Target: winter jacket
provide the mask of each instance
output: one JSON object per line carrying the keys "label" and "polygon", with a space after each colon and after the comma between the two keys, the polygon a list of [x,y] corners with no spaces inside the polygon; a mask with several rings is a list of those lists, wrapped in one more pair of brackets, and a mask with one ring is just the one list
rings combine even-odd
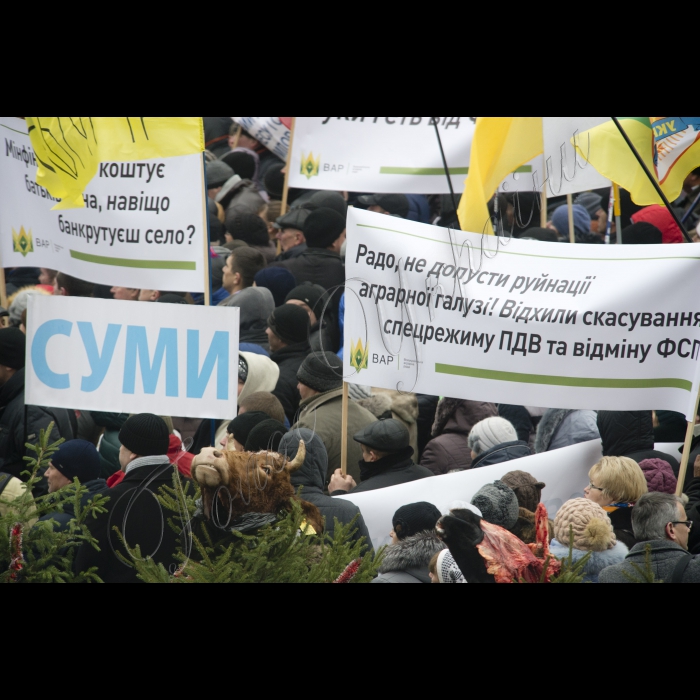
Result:
{"label": "winter jacket", "polygon": [[[689,541],[689,550],[694,554],[700,554],[700,478],[696,477],[691,479],[684,491],[689,498],[689,502],[686,508],[688,519],[693,521],[693,527],[690,534]],[[694,460],[688,466],[689,473],[693,474],[693,470]]]}
{"label": "winter jacket", "polygon": [[416,421],[418,417],[418,402],[415,394],[402,392],[394,390],[372,389],[374,393],[367,398],[358,400],[358,404],[370,411],[376,418],[382,420],[392,418],[401,421],[409,431],[409,444],[414,450],[414,454],[418,454],[418,434]]}
{"label": "winter jacket", "polygon": [[[400,452],[391,454],[373,463],[367,463],[362,460],[358,465],[361,475],[361,482],[351,493],[356,494],[390,487],[434,476],[432,472],[425,468],[417,465],[412,460],[413,451],[410,447]],[[331,495],[346,495],[343,491]]]}
{"label": "winter jacket", "polygon": [[285,434],[280,444],[279,452],[292,458],[297,453],[300,439],[306,443],[306,459],[301,468],[291,475],[291,482],[300,498],[317,506],[325,520],[325,533],[333,538],[336,518],[342,525],[347,525],[357,518],[353,539],[358,540],[363,537],[368,548],[372,549],[370,536],[359,508],[347,500],[332,498],[324,493],[328,471],[328,455],[325,447],[319,436],[306,429],[302,429]]}
{"label": "winter jacket", "polygon": [[503,418],[509,421],[515,429],[519,440],[534,445],[534,428],[531,416],[525,407],[516,405],[498,404],[498,415]]}
{"label": "winter jacket", "polygon": [[[329,463],[326,484],[335,471],[341,467],[342,388],[313,396],[301,402],[299,409],[299,419],[291,429],[306,428],[314,432],[320,437],[327,449]],[[350,400],[348,406],[348,473],[358,484],[361,479],[358,463],[362,460],[362,452],[359,444],[352,437],[377,419],[368,411]]]}
{"label": "winter jacket", "polygon": [[684,414],[670,411],[656,411],[656,415],[659,425],[654,428],[655,443],[684,443],[687,429],[687,423]]}
{"label": "winter jacket", "polygon": [[306,243],[302,243],[298,245],[291,248],[277,256],[274,262],[281,262],[296,258],[304,254],[308,247]]}
{"label": "winter jacket", "polygon": [[647,459],[656,458],[668,461],[677,477],[680,470],[679,462],[672,455],[654,450],[654,440],[653,419],[651,411],[625,411],[621,412],[607,411],[599,411],[597,422],[603,445],[603,456],[622,456],[630,458],[639,463]]}
{"label": "winter jacket", "polygon": [[223,206],[226,211],[227,220],[237,213],[251,213],[256,214],[262,210],[265,205],[265,200],[261,197],[255,184],[250,179],[242,179],[228,190],[223,190],[216,196],[216,201]]}
{"label": "winter jacket", "polygon": [[440,398],[435,396],[420,394],[416,394],[418,402],[419,412],[417,420],[418,442],[418,456],[422,456],[423,453],[428,444],[433,439],[432,430],[435,419]]}
{"label": "winter jacket", "polygon": [[343,287],[345,283],[345,269],[339,254],[325,249],[313,248],[308,248],[302,255],[280,262],[272,263],[271,267],[280,267],[288,270],[294,277],[299,286],[307,282],[320,285],[328,291],[335,291],[330,308],[336,313],[342,291],[337,291],[337,287]]}
{"label": "winter jacket", "polygon": [[[23,458],[32,455],[25,446],[26,442],[37,443],[41,429],[47,428],[50,423],[54,424],[48,443],[53,443],[62,437],[67,441],[73,439],[78,427],[74,412],[63,409],[34,406],[25,406],[24,395],[25,369],[16,372],[5,385],[0,388],[0,470],[21,479],[21,475],[27,468]],[[34,496],[43,495],[48,492],[48,484],[43,478],[34,489]]]}
{"label": "winter jacket", "polygon": [[[51,520],[55,521],[54,531],[63,531],[68,530],[70,521],[76,517],[74,505],[71,499],[63,501],[63,512],[55,512],[44,515],[39,520],[39,522],[45,522]],[[107,483],[104,479],[98,479],[87,482],[82,485],[89,491],[81,498],[81,504],[83,508],[89,503],[96,494],[106,492],[105,495],[109,495]],[[66,488],[72,488],[69,484]]]}
{"label": "winter jacket", "polygon": [[406,196],[409,202],[409,212],[406,218],[408,220],[427,224],[431,224],[430,217],[430,205],[428,199],[425,195],[407,194]]}
{"label": "winter jacket", "polygon": [[581,410],[549,409],[539,423],[535,445],[535,453],[542,453],[593,440],[599,439],[600,435],[597,424],[597,415],[595,411]]}
{"label": "winter jacket", "polygon": [[271,354],[270,359],[279,366],[280,374],[276,387],[272,392],[280,401],[290,423],[294,423],[297,417],[301,397],[297,387],[298,385],[297,372],[311,351],[308,341],[289,345]]}
{"label": "winter jacket", "polygon": [[[674,570],[680,559],[686,556],[688,552],[675,542],[664,540],[655,540],[655,541],[639,543],[631,549],[624,562],[603,570],[599,576],[599,583],[619,583],[644,582],[638,569],[645,573],[646,564],[647,546],[651,548],[651,570],[656,580],[668,583],[672,581]],[[694,558],[687,567],[681,583],[700,583],[700,558]]]}
{"label": "winter jacket", "polygon": [[516,441],[505,443],[497,446],[480,455],[472,464],[471,469],[491,466],[516,460],[533,455],[532,451],[528,444],[522,441]]}
{"label": "winter jacket", "polygon": [[98,542],[99,552],[88,544],[82,544],[77,553],[74,567],[76,572],[83,572],[92,567],[97,567],[97,575],[106,583],[140,583],[134,568],[122,562],[116,554],[120,553],[129,560],[129,555],[113,530],[115,526],[125,536],[130,549],[139,544],[142,557],[151,557],[167,569],[178,565],[174,557],[178,544],[178,536],[168,524],[168,520],[173,514],[163,510],[157,499],[161,486],[172,486],[173,468],[167,461],[161,464],[140,467],[128,472],[122,482],[106,492],[110,499],[105,514],[98,515],[96,520],[89,519],[87,524],[92,535]]}
{"label": "winter jacket", "polygon": [[632,516],[633,508],[618,508],[610,513],[608,510],[608,515],[612,524],[614,532],[618,540],[623,543],[631,550],[638,542],[634,534],[632,523]]}
{"label": "winter jacket", "polygon": [[468,445],[467,439],[474,425],[487,418],[498,416],[496,405],[492,403],[450,399],[443,399],[438,406],[432,433],[436,437],[426,446],[421,459],[421,465],[437,475],[446,474],[450,472],[470,469],[472,465],[471,450]]}
{"label": "winter jacket", "polygon": [[240,343],[252,343],[260,345],[267,350],[269,346],[268,339],[266,334],[267,322],[275,307],[274,299],[269,289],[261,287],[249,287],[230,296],[217,306],[222,307],[238,307],[240,311]]}
{"label": "winter jacket", "polygon": [[[590,552],[591,555],[582,572],[585,583],[598,583],[600,573],[606,568],[617,565],[622,564],[629,552],[627,546],[620,542],[616,542],[616,546],[609,550],[601,552]],[[568,560],[570,552],[569,546],[565,546],[555,539],[551,542],[550,549],[551,555],[561,560]],[[589,552],[576,549],[573,549],[572,559],[574,564],[578,562],[590,553]]]}
{"label": "winter jacket", "polygon": [[425,531],[387,547],[380,569],[380,575],[372,582],[377,584],[400,583],[431,583],[429,572],[429,565],[432,558],[447,546],[433,532]]}

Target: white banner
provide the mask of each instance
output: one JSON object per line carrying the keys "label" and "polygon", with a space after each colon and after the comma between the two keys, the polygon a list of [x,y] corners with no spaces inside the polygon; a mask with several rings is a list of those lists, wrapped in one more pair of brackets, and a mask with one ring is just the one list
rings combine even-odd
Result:
{"label": "white banner", "polygon": [[281,159],[286,161],[288,153],[291,132],[290,128],[292,117],[231,117],[234,121],[245,129],[249,134]]}
{"label": "white banner", "polygon": [[204,291],[204,244],[206,233],[205,195],[202,157],[198,154],[139,162],[101,163],[97,174],[85,190],[85,209],[51,211],[58,201],[36,182],[37,165],[24,119],[0,117],[0,131],[4,139],[0,160],[0,257],[5,267],[46,267],[94,283],[127,287],[200,293]]}
{"label": "white banner", "polygon": [[351,383],[458,398],[569,409],[670,410],[692,416],[700,382],[700,314],[695,303],[694,285],[700,274],[700,249],[694,245],[656,246],[614,246],[570,245],[504,239],[434,227],[354,209],[348,214],[348,243],[346,263],[345,374]]}
{"label": "white banner", "polygon": [[542,495],[542,501],[547,508],[550,519],[554,519],[561,506],[570,499],[584,497],[583,489],[589,484],[588,472],[602,457],[600,440],[596,440],[498,465],[415,481],[397,486],[343,497],[357,505],[366,523],[375,549],[391,543],[392,517],[400,507],[419,502],[433,503],[443,514],[447,514],[452,503],[456,501],[470,502],[474,496],[484,485],[492,483],[515,469],[527,472],[546,485]]}
{"label": "white banner", "polygon": [[230,308],[200,307],[142,302],[133,302],[33,295],[29,297],[26,378],[26,404],[53,407],[128,413],[150,412],[160,415],[200,418],[233,419],[237,413],[239,309]]}

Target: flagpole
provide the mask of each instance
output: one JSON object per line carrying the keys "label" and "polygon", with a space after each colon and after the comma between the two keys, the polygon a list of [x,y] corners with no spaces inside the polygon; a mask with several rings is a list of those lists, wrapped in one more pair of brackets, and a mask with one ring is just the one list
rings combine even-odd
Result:
{"label": "flagpole", "polygon": [[651,172],[621,124],[617,117],[611,117],[617,128],[640,165],[643,169],[648,178],[681,231],[687,242],[691,243],[693,242],[683,225],[674,211],[671,204],[660,186],[656,177]]}
{"label": "flagpole", "polygon": [[296,117],[292,117],[292,122],[290,130],[290,140],[285,171],[285,176],[281,210],[281,216],[284,216],[287,212],[289,188],[289,182],[292,159],[292,153],[294,138]]}
{"label": "flagpole", "polygon": [[569,223],[569,236],[571,245],[576,243],[575,236],[574,214],[573,207],[573,194],[567,194],[568,221]]}
{"label": "flagpole", "polygon": [[[458,210],[458,206],[448,165],[441,138],[437,121],[433,118],[432,118],[442,158],[444,169],[448,182],[449,190],[451,195],[453,206],[456,213]],[[498,197],[498,191],[495,196]]]}
{"label": "flagpole", "polygon": [[682,459],[681,466],[678,478],[678,483],[676,495],[680,496],[684,493],[685,481],[690,457],[692,442],[694,437],[695,421],[700,403],[700,394],[699,392],[695,405],[695,411],[693,415],[693,420],[688,422],[687,430]]}
{"label": "flagpole", "polygon": [[348,419],[349,397],[349,384],[343,381],[342,406],[341,431],[341,471],[343,476],[347,476],[348,458]]}

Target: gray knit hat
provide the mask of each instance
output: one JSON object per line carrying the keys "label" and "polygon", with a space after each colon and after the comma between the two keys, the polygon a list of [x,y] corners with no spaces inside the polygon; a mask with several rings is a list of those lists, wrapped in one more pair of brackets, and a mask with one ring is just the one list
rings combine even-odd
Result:
{"label": "gray knit hat", "polygon": [[468,440],[468,444],[471,450],[480,455],[497,446],[506,443],[518,441],[517,432],[511,423],[505,419],[500,417],[491,417],[482,421],[475,425],[470,434]]}
{"label": "gray knit hat", "polygon": [[512,529],[517,523],[519,515],[519,503],[513,490],[500,481],[495,481],[494,483],[485,485],[473,498],[471,503],[481,510],[483,519],[492,524],[500,526],[507,530]]}
{"label": "gray knit hat", "polygon": [[214,189],[223,186],[234,174],[233,170],[229,165],[219,160],[217,160],[207,164],[206,168],[207,186],[208,189]]}
{"label": "gray knit hat", "polygon": [[[306,358],[297,373],[298,381],[316,391],[323,393],[341,388],[343,383],[343,363],[338,356],[330,352],[314,352]],[[290,307],[298,310],[300,307]]]}

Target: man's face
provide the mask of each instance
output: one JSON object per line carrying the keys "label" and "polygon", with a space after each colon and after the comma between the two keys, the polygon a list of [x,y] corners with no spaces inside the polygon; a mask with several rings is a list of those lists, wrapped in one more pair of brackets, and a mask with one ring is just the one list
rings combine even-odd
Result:
{"label": "man's face", "polygon": [[230,293],[233,293],[239,283],[240,275],[233,272],[234,255],[229,256],[223,269],[223,279],[222,284],[223,288]]}
{"label": "man's face", "polygon": [[276,352],[280,350],[285,347],[285,343],[269,328],[267,328],[266,331],[271,352]]}
{"label": "man's face", "polygon": [[216,187],[218,188],[213,188],[208,190],[208,198],[214,200],[215,200],[217,195],[218,195],[222,188],[223,187]]}
{"label": "man's face", "polygon": [[285,303],[298,306],[304,309],[308,313],[310,320],[311,327],[315,326],[318,320],[313,310],[304,302],[300,300],[290,300]]}
{"label": "man's face", "polygon": [[367,463],[373,463],[377,461],[377,457],[374,452],[373,452],[368,448],[364,445],[360,445],[362,450],[363,460]]}
{"label": "man's face", "polygon": [[8,367],[0,366],[0,387],[5,385],[9,380],[15,373],[16,371]]}
{"label": "man's face", "polygon": [[128,449],[121,445],[119,455],[119,460],[122,471],[125,471],[129,463],[133,461],[134,455]]}
{"label": "man's face", "polygon": [[138,299],[140,301],[151,302],[155,302],[160,296],[160,292],[157,290],[151,290],[141,289]]}
{"label": "man's face", "polygon": [[[669,526],[674,536],[674,541],[682,547],[687,550],[690,531],[689,527],[686,524],[677,524]],[[678,507],[678,513],[679,523],[683,523],[689,520],[683,506],[679,504]]]}
{"label": "man's face", "polygon": [[50,463],[45,475],[48,482],[48,493],[55,493],[73,482],[67,478]]}
{"label": "man's face", "polygon": [[114,287],[110,290],[115,300],[138,300],[140,290],[129,288],[118,287]]}
{"label": "man's face", "polygon": [[302,399],[302,401],[312,397],[319,393],[314,390],[300,382],[297,386]]}
{"label": "man's face", "polygon": [[280,241],[280,245],[283,252],[286,252],[292,248],[297,246],[305,242],[305,238],[302,232],[299,230],[291,228],[284,228],[277,233],[276,238]]}

